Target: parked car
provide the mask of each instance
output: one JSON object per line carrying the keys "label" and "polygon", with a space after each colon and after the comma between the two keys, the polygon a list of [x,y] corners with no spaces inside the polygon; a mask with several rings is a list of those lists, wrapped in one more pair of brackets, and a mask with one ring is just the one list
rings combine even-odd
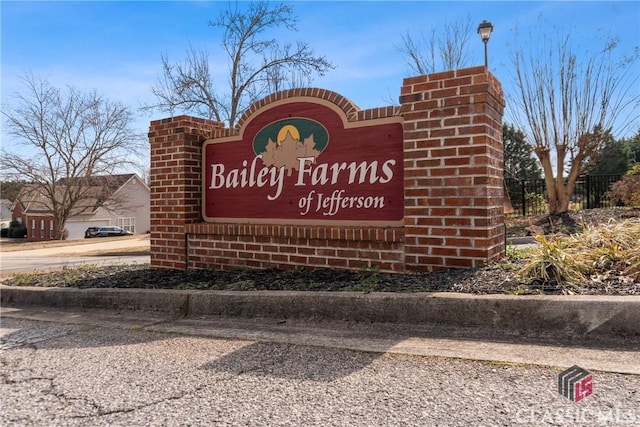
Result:
{"label": "parked car", "polygon": [[85,238],[102,237],[125,236],[129,235],[133,235],[133,233],[116,226],[104,226],[100,227],[89,227],[85,232]]}

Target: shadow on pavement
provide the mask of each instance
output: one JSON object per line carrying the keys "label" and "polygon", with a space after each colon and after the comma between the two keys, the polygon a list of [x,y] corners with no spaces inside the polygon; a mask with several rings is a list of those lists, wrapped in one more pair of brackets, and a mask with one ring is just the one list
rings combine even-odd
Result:
{"label": "shadow on pavement", "polygon": [[201,369],[212,370],[237,375],[245,374],[260,377],[273,377],[287,379],[320,382],[330,382],[350,375],[365,368],[381,355],[380,354],[359,352],[352,351],[348,352],[348,360],[345,361],[345,350],[339,351],[333,348],[313,347],[304,347],[297,345],[278,344],[259,342],[248,345],[203,365]]}

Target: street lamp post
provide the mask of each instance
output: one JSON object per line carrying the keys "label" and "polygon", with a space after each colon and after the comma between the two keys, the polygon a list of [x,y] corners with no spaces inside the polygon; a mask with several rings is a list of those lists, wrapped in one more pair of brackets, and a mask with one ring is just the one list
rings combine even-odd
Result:
{"label": "street lamp post", "polygon": [[481,38],[484,44],[484,48],[485,68],[488,68],[488,63],[487,44],[493,30],[493,25],[489,21],[483,20],[479,25],[477,31]]}

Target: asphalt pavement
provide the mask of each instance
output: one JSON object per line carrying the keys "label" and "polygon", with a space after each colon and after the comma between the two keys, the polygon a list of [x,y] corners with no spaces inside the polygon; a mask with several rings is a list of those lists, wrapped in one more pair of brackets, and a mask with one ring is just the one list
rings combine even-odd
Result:
{"label": "asphalt pavement", "polygon": [[[429,354],[413,353],[408,347],[417,347],[410,331],[387,330],[380,325],[276,323],[256,321],[249,323],[235,319],[176,319],[146,312],[115,312],[111,310],[3,310],[0,332],[0,394],[2,398],[0,425],[15,426],[394,426],[609,425],[613,426],[636,425],[640,422],[640,376],[593,370],[592,393],[577,403],[557,392],[558,376],[586,349],[524,346],[521,352],[527,358],[533,351],[548,352],[552,365],[478,361],[462,351],[464,345],[474,352],[481,348],[497,360],[504,360],[505,349],[480,340],[463,344],[454,339],[422,342]],[[608,349],[609,357],[625,351]]]}

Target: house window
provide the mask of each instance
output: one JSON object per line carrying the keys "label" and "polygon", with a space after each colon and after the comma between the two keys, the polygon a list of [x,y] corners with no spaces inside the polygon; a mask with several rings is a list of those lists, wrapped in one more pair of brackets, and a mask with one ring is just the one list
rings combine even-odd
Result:
{"label": "house window", "polygon": [[36,231],[35,220],[32,219],[31,228],[31,233],[32,237],[36,238]]}
{"label": "house window", "polygon": [[128,217],[124,218],[118,218],[117,222],[118,224],[117,225],[125,230],[130,232],[135,233],[135,218],[133,217]]}
{"label": "house window", "polygon": [[45,235],[45,222],[46,221],[42,220],[40,222],[40,238],[44,239]]}
{"label": "house window", "polygon": [[54,230],[53,225],[54,221],[52,220],[50,220],[49,225],[50,223],[49,232],[49,237],[50,239],[54,239]]}

